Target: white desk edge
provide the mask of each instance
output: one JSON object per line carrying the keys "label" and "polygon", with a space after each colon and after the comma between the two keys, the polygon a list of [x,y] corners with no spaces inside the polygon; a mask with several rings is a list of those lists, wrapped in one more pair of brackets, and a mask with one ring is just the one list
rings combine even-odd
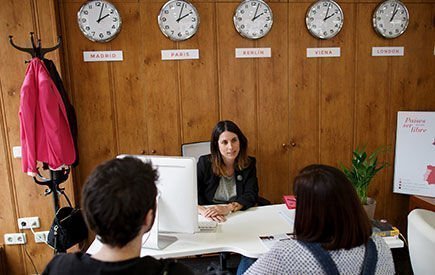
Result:
{"label": "white desk edge", "polygon": [[[292,232],[292,226],[278,213],[281,211],[295,211],[293,210],[288,210],[283,203],[278,205],[274,205],[250,208],[249,210],[237,212],[229,215],[226,222],[219,224],[215,232],[201,232],[193,234],[167,234],[165,235],[175,236],[178,240],[164,249],[158,250],[142,248],[141,252],[141,256],[149,255],[158,258],[173,258],[220,252],[235,252],[251,258],[257,258],[269,250],[257,236],[264,235],[269,235]],[[390,248],[399,248],[404,246],[403,240],[391,238],[383,238]],[[96,253],[102,246],[101,242],[95,239],[87,251],[87,253],[92,254]]]}

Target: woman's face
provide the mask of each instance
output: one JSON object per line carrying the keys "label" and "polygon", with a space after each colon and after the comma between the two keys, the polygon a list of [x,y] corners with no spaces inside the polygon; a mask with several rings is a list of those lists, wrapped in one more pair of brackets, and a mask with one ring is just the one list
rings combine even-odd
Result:
{"label": "woman's face", "polygon": [[225,132],[221,133],[218,140],[219,150],[222,157],[225,161],[234,162],[238,155],[240,150],[240,143],[238,137],[235,133],[228,131],[223,131]]}

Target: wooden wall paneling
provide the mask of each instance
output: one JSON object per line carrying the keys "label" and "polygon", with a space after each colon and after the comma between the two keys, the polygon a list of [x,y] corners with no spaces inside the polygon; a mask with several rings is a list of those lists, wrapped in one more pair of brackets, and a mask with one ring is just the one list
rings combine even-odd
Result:
{"label": "wooden wall paneling", "polygon": [[258,147],[257,156],[259,161],[257,165],[257,169],[261,178],[261,182],[259,182],[260,194],[271,201],[278,203],[282,203],[282,194],[289,194],[289,163],[288,146],[281,146],[288,143],[289,139],[289,96],[288,91],[289,87],[288,80],[289,76],[286,72],[288,71],[288,58],[289,54],[288,43],[288,12],[286,4],[280,4],[270,3],[274,16],[274,24],[270,33],[266,36],[258,41],[256,46],[260,48],[270,47],[272,51],[272,57],[258,59],[258,69],[257,76],[259,80],[257,105],[258,113]]}
{"label": "wooden wall paneling", "polygon": [[[377,4],[357,4],[356,23],[357,28],[355,41],[356,49],[355,53],[356,59],[356,66],[354,123],[355,135],[353,148],[360,146],[365,146],[368,152],[372,152],[377,148],[383,146],[389,146],[391,154],[393,149],[391,144],[387,144],[387,139],[389,100],[390,76],[389,57],[371,57],[372,47],[384,47],[389,45],[389,41],[380,37],[373,29],[371,20],[368,20],[372,15]],[[369,195],[378,201],[376,209],[376,217],[385,218],[387,205],[383,202],[385,198],[391,195],[392,189],[387,190],[384,186],[390,186],[387,176],[386,169],[393,169],[394,165],[390,165],[389,167],[381,171],[373,180],[369,189]],[[351,165],[351,155],[343,162],[347,166]],[[382,154],[379,157],[379,161],[386,161],[386,155]]]}
{"label": "wooden wall paneling", "polygon": [[220,119],[225,119],[232,120],[238,125],[249,140],[249,155],[256,155],[257,147],[257,92],[259,80],[257,70],[259,69],[257,60],[247,58],[235,59],[235,48],[251,48],[255,47],[255,42],[244,38],[239,35],[235,29],[232,20],[234,11],[238,3],[219,3],[217,6],[217,34],[219,38],[217,47],[218,51],[220,102]]}
{"label": "wooden wall paneling", "polygon": [[341,56],[337,58],[322,58],[320,72],[320,102],[319,106],[320,110],[320,159],[321,163],[337,166],[341,162],[347,161],[351,156],[351,152],[353,148],[353,123],[354,107],[355,70],[354,63],[355,45],[354,41],[355,37],[355,5],[341,3],[344,14],[344,26],[338,35],[330,40],[321,41],[321,47],[341,47]]}
{"label": "wooden wall paneling", "polygon": [[218,104],[217,64],[216,33],[216,5],[213,3],[196,3],[195,5],[200,15],[200,25],[197,34],[190,39],[179,44],[179,49],[199,49],[200,60],[187,60],[179,62],[180,84],[181,120],[182,138],[182,143],[205,141],[210,140],[211,131],[219,119]]}
{"label": "wooden wall paneling", "polygon": [[[2,191],[0,194],[0,201],[2,202],[0,205],[0,236],[3,237],[5,233],[11,233],[18,232],[17,224],[11,221],[17,221],[16,202],[16,198],[14,194],[15,189],[13,185],[14,183],[13,175],[11,169],[11,155],[8,144],[7,126],[4,114],[5,107],[4,102],[4,97],[6,96],[6,92],[2,84],[3,83],[8,81],[2,77],[4,72],[4,66],[0,70],[0,149],[2,153],[0,156],[0,177],[2,180]],[[4,266],[0,268],[0,272],[4,269],[12,271],[14,266],[18,266],[22,261],[23,254],[20,246],[8,246],[4,245],[2,253],[5,254],[1,256],[4,261],[0,260],[0,261]],[[24,266],[20,265],[10,274],[24,274]],[[4,49],[8,47],[5,40],[2,40],[3,43],[0,42],[1,48]],[[5,35],[4,30],[1,25],[0,34]],[[1,243],[5,242],[2,239]]]}
{"label": "wooden wall paneling", "polygon": [[306,28],[305,23],[305,14],[311,3],[290,3],[288,6],[288,35],[289,67],[287,72],[289,79],[289,133],[291,138],[287,141],[290,161],[289,166],[290,178],[289,191],[293,193],[293,180],[300,170],[307,165],[319,162],[319,127],[320,111],[318,106],[320,101],[319,94],[319,58],[306,58],[306,49],[319,47],[320,42],[311,35]]}
{"label": "wooden wall paneling", "polygon": [[116,121],[115,128],[116,128],[117,154],[121,153],[134,154],[148,154],[148,138],[146,110],[146,94],[145,92],[147,84],[142,72],[145,72],[143,38],[148,36],[148,26],[141,23],[142,14],[139,3],[115,3],[122,17],[122,29],[118,36],[110,43],[111,50],[121,50],[123,53],[123,61],[110,63],[113,70],[114,99],[115,99],[113,108]]}
{"label": "wooden wall paneling", "polygon": [[[401,57],[391,57],[391,78],[390,105],[388,137],[391,144],[395,144],[396,135],[397,115],[398,111],[435,111],[435,99],[434,95],[435,87],[434,79],[435,71],[435,65],[433,51],[433,40],[428,39],[428,37],[434,37],[434,27],[433,22],[435,11],[434,4],[406,4],[410,15],[410,22],[407,31],[401,36],[391,42],[391,46],[404,46],[405,51],[405,55]],[[409,196],[397,194],[393,194],[386,199],[386,204],[390,206],[387,210],[387,216],[391,218],[393,223],[398,225],[403,232],[406,228],[406,219],[408,211],[408,206]],[[389,169],[390,184],[387,188],[391,191],[393,183],[393,169]],[[394,159],[392,155],[388,162],[394,163]]]}
{"label": "wooden wall paneling", "polygon": [[[48,200],[42,196],[44,188],[36,185],[33,180],[22,172],[21,159],[12,159],[12,146],[20,146],[19,123],[18,113],[20,98],[20,90],[26,68],[24,61],[31,59],[30,55],[21,52],[11,47],[6,39],[2,41],[1,54],[3,60],[1,72],[3,130],[2,146],[5,153],[3,164],[5,174],[6,185],[1,213],[2,219],[7,223],[2,227],[1,234],[18,232],[17,217],[36,216],[40,217],[42,229],[51,222],[52,214],[47,211],[52,205],[52,200]],[[10,0],[2,4],[2,25],[1,29],[2,37],[6,38],[10,34],[14,36],[14,43],[24,47],[30,47],[29,35],[31,31],[38,33],[38,29],[35,20],[37,16],[33,2],[28,2],[23,5]],[[38,269],[45,267],[45,261],[41,261],[48,250],[34,244],[32,232],[25,230],[28,240],[26,246],[6,246],[6,255],[9,274],[22,274],[34,271],[28,258],[24,253],[24,249],[28,250]],[[50,14],[49,7],[42,16]],[[54,26],[49,25],[45,26],[49,29]],[[41,253],[36,256],[36,250]]]}
{"label": "wooden wall paneling", "polygon": [[179,85],[179,81],[178,61],[161,61],[161,50],[176,49],[177,47],[176,43],[169,40],[160,32],[157,22],[157,16],[163,4],[164,3],[147,3],[141,2],[141,20],[140,24],[144,25],[142,37],[142,49],[144,53],[144,61],[145,65],[143,75],[145,83],[146,113],[148,133],[148,139],[149,153],[161,155],[179,155],[181,146],[180,122]]}
{"label": "wooden wall paneling", "polygon": [[109,62],[84,62],[83,57],[83,51],[99,51],[110,50],[110,42],[107,44],[96,43],[89,40],[82,35],[77,24],[77,13],[82,3],[75,3],[65,2],[61,7],[64,20],[64,39],[67,44],[68,51],[66,54],[67,70],[70,75],[70,79],[69,88],[71,92],[77,116],[78,130],[78,145],[80,157],[80,162],[79,167],[75,169],[77,174],[78,181],[75,186],[77,190],[81,190],[81,186],[95,166],[105,160],[112,158],[116,155],[116,145],[114,123],[112,89],[114,89],[112,82],[113,74],[109,67]]}

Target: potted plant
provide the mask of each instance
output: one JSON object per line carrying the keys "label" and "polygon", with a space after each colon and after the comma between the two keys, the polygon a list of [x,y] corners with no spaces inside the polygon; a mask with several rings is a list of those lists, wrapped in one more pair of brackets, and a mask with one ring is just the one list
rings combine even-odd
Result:
{"label": "potted plant", "polygon": [[380,148],[376,149],[369,157],[364,147],[360,148],[357,147],[353,152],[352,161],[352,165],[349,167],[347,167],[342,164],[341,165],[343,171],[346,176],[355,188],[358,195],[362,203],[366,210],[369,217],[373,219],[375,207],[376,203],[374,199],[367,197],[367,193],[368,187],[370,183],[373,178],[377,173],[388,165],[387,163],[378,164],[378,154],[386,150]]}

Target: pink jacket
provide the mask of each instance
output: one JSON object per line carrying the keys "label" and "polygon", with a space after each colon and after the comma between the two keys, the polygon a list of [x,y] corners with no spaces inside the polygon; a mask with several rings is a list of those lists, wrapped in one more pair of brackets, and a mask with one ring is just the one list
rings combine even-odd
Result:
{"label": "pink jacket", "polygon": [[23,84],[21,90],[20,107],[19,111],[20,125],[20,132],[22,151],[22,171],[31,175],[36,172],[36,161],[47,163],[50,167],[55,169],[63,165],[71,165],[76,159],[73,140],[70,130],[64,104],[60,95],[56,87],[42,61],[37,58],[33,58],[28,66]]}

